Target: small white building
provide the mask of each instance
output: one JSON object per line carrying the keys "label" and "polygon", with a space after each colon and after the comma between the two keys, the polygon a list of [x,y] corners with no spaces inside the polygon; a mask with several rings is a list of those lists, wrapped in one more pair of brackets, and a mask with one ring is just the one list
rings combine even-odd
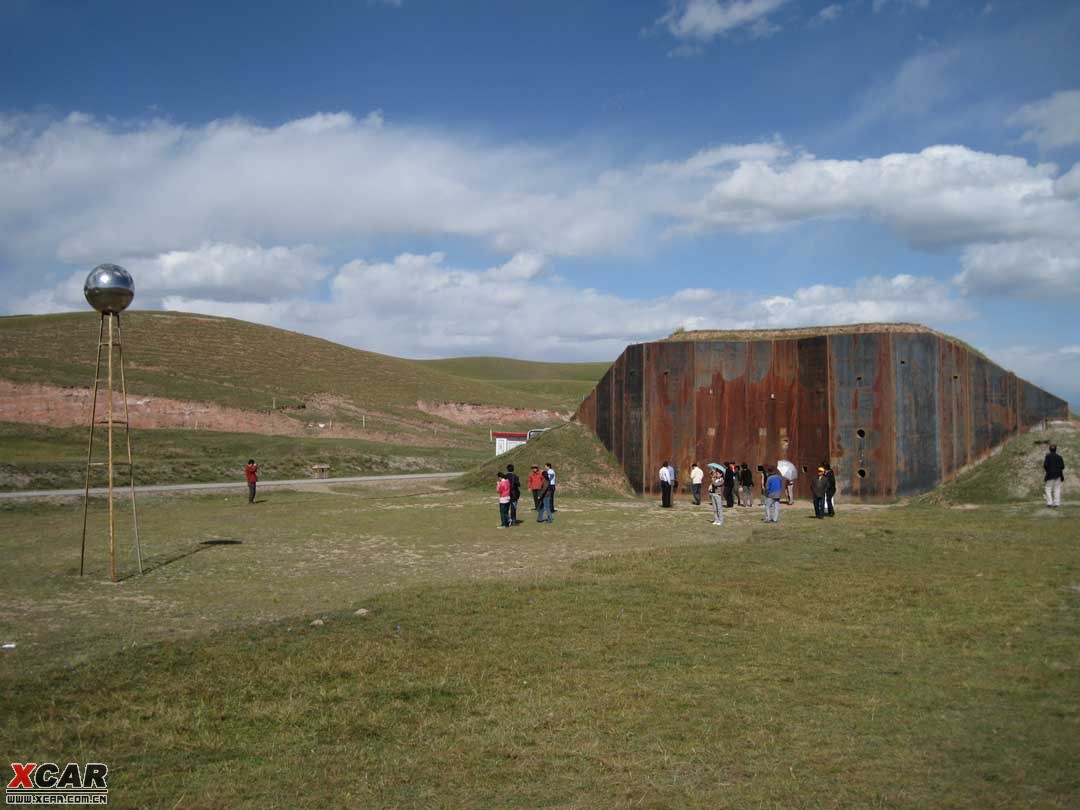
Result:
{"label": "small white building", "polygon": [[527,432],[498,432],[492,431],[491,436],[495,443],[495,456],[500,455],[515,447],[525,444],[529,438]]}

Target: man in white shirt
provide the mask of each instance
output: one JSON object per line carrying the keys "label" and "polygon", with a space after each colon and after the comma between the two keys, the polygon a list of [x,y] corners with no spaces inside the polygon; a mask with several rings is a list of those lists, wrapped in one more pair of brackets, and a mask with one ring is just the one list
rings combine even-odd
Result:
{"label": "man in white shirt", "polygon": [[673,477],[671,473],[671,468],[668,461],[665,461],[659,471],[659,478],[661,486],[662,496],[662,507],[669,508],[672,506],[672,497],[671,499]]}
{"label": "man in white shirt", "polygon": [[703,470],[699,467],[698,462],[694,461],[691,468],[690,475],[693,497],[695,505],[700,505],[701,501],[701,489],[704,476]]}

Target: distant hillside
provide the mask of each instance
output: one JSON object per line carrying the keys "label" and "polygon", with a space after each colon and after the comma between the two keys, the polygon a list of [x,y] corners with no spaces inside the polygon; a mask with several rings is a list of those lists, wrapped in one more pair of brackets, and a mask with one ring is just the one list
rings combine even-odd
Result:
{"label": "distant hillside", "polygon": [[[587,364],[598,369],[592,382],[580,376],[587,372],[575,364],[540,364],[483,357],[483,372],[489,379],[476,376],[471,361],[419,362],[354,349],[314,337],[233,319],[177,313],[136,311],[125,314],[122,321],[128,387],[132,394],[208,403],[253,411],[276,411],[303,421],[333,419],[337,425],[376,421],[386,433],[426,432],[437,418],[418,410],[418,400],[475,403],[510,409],[523,408],[572,411],[579,399],[577,387],[592,387],[604,364]],[[91,387],[99,320],[94,312],[39,316],[0,317],[0,380],[82,388]]]}
{"label": "distant hillside", "polygon": [[595,386],[610,366],[611,362],[558,363],[536,362],[490,357],[463,357],[437,360],[419,361],[424,365],[433,369],[464,378],[495,384],[502,388],[518,391],[527,396],[529,401],[554,397],[566,399],[568,410],[576,410],[578,404]]}

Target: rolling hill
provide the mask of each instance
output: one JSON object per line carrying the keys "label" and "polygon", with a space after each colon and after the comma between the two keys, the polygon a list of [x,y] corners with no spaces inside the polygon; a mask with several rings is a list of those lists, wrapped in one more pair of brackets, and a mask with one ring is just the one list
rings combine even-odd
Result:
{"label": "rolling hill", "polygon": [[[124,356],[133,427],[142,435],[134,445],[142,482],[218,480],[233,474],[238,456],[261,455],[268,475],[301,476],[309,463],[331,463],[335,473],[461,470],[491,455],[488,429],[519,429],[559,423],[602,374],[607,364],[553,364],[491,358],[463,358],[446,361],[415,361],[354,349],[310,336],[232,319],[179,313],[134,311],[123,315]],[[81,482],[99,319],[94,312],[53,315],[0,317],[0,483],[1,489],[73,486]]]}

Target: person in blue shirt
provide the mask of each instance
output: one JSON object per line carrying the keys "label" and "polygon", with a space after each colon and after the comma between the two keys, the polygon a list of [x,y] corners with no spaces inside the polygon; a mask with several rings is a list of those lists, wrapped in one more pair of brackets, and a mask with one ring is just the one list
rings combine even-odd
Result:
{"label": "person in blue shirt", "polygon": [[764,522],[778,523],[780,511],[779,507],[784,488],[784,482],[782,476],[773,468],[769,466],[765,486],[765,515]]}

